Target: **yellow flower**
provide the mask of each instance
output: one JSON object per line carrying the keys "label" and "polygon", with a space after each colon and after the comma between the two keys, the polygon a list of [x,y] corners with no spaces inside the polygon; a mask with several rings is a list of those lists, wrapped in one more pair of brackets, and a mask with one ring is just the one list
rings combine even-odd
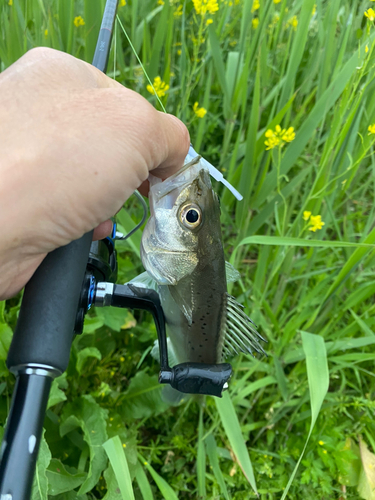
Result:
{"label": "yellow flower", "polygon": [[319,442],[319,446],[320,444],[321,446],[325,444],[321,439]]}
{"label": "yellow flower", "polygon": [[326,454],[327,454],[327,450],[323,450],[323,453]]}
{"label": "yellow flower", "polygon": [[281,147],[287,142],[291,142],[295,139],[295,135],[294,128],[290,127],[286,130],[287,129],[282,129],[280,125],[276,125],[275,130],[268,129],[265,134],[266,139],[265,144],[267,146],[266,150],[272,149],[277,146]]}
{"label": "yellow flower", "polygon": [[80,16],[76,16],[74,19],[74,25],[77,27],[85,25],[85,23],[82,17]]}
{"label": "yellow flower", "polygon": [[178,17],[182,16],[183,12],[183,6],[181,5],[180,4],[174,12],[174,17]]}
{"label": "yellow flower", "polygon": [[305,221],[309,221],[307,220],[309,219],[311,215],[311,211],[304,211],[303,214],[303,218]]}
{"label": "yellow flower", "polygon": [[9,0],[8,3],[9,6],[12,6],[13,4],[13,0]]}
{"label": "yellow flower", "polygon": [[254,18],[252,21],[252,27],[253,29],[257,29],[257,28],[259,24],[259,18]]}
{"label": "yellow flower", "polygon": [[44,35],[46,39],[48,36],[48,30],[47,28],[44,32]]}
{"label": "yellow flower", "polygon": [[253,3],[251,12],[253,12],[259,9],[260,8],[260,4],[259,0],[253,0]]}
{"label": "yellow flower", "polygon": [[[312,16],[315,15],[317,8],[317,4],[314,4],[312,12]],[[375,1],[375,0],[372,0],[374,1]]]}
{"label": "yellow flower", "polygon": [[274,133],[271,129],[270,129],[266,131],[265,135],[267,138],[266,142],[265,140],[266,150],[274,149],[272,148],[274,148],[280,144],[280,140]]}
{"label": "yellow flower", "polygon": [[280,0],[273,0],[273,3],[276,4],[280,3],[282,1]]}
{"label": "yellow flower", "polygon": [[119,6],[122,7],[124,7],[126,4],[126,0],[120,0]]}
{"label": "yellow flower", "polygon": [[162,0],[158,0],[157,4],[158,2],[158,5],[162,5],[163,6],[164,5],[164,1]]}
{"label": "yellow flower", "polygon": [[365,53],[368,53],[369,49],[367,44],[365,47]]}
{"label": "yellow flower", "polygon": [[198,108],[198,102],[195,102],[193,106],[193,108],[195,115],[199,118],[203,118],[207,112],[207,111],[204,107]]}
{"label": "yellow flower", "polygon": [[375,123],[371,125],[368,128],[368,135],[370,135],[375,134]]}
{"label": "yellow flower", "polygon": [[206,24],[207,26],[213,23],[213,20],[211,19],[207,19]]}
{"label": "yellow flower", "polygon": [[287,25],[289,25],[296,31],[298,24],[298,20],[296,15],[295,15],[288,21]]}
{"label": "yellow flower", "polygon": [[310,220],[310,225],[313,226],[308,229],[311,231],[316,232],[316,230],[318,230],[322,229],[323,225],[325,225],[325,223],[321,220],[321,216],[320,215],[316,215],[316,216],[311,215]]}
{"label": "yellow flower", "polygon": [[[166,91],[169,89],[169,85],[168,85],[164,82],[161,80],[160,76],[159,76],[155,78],[153,84],[153,88],[151,85],[147,85],[147,90],[152,94],[156,93],[159,97],[161,97],[165,96]],[[154,91],[155,88],[155,93]]]}
{"label": "yellow flower", "polygon": [[182,53],[181,49],[180,48],[179,50],[178,48],[177,53],[180,57]]}
{"label": "yellow flower", "polygon": [[371,8],[368,9],[368,10],[364,12],[364,14],[372,23],[375,19],[375,13],[373,9]]}
{"label": "yellow flower", "polygon": [[292,142],[295,138],[295,136],[294,127],[289,127],[287,131],[282,135],[282,140],[286,142]]}
{"label": "yellow flower", "polygon": [[219,8],[217,0],[193,0],[194,7],[197,14],[204,15],[208,12],[209,14],[213,14],[219,10]]}

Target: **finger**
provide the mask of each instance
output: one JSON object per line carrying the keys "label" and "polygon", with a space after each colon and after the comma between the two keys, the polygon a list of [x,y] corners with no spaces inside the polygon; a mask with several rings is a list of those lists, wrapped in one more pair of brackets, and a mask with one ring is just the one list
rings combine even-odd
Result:
{"label": "finger", "polygon": [[164,141],[164,157],[156,168],[152,170],[153,175],[162,178],[166,178],[178,171],[183,165],[190,146],[190,136],[186,127],[183,122],[173,115],[159,112],[159,129]]}
{"label": "finger", "polygon": [[103,222],[97,226],[94,230],[93,237],[93,241],[100,240],[106,238],[106,237],[111,235],[113,230],[113,224],[111,220],[108,220]]}

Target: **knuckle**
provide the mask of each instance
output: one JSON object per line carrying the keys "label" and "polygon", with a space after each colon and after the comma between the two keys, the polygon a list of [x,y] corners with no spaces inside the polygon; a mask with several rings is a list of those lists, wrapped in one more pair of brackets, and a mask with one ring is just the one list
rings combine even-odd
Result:
{"label": "knuckle", "polygon": [[56,52],[55,50],[48,47],[36,47],[31,49],[22,57],[30,61],[42,61],[49,58],[52,54]]}

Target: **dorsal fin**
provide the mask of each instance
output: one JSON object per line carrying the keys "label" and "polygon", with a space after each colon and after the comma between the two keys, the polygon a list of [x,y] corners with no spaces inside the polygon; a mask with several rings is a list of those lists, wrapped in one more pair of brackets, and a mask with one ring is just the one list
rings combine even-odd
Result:
{"label": "dorsal fin", "polygon": [[232,296],[226,293],[226,313],[227,313],[224,337],[223,352],[223,357],[231,356],[242,352],[253,355],[253,351],[266,355],[260,341],[267,342],[256,330],[256,326],[243,310],[243,306]]}

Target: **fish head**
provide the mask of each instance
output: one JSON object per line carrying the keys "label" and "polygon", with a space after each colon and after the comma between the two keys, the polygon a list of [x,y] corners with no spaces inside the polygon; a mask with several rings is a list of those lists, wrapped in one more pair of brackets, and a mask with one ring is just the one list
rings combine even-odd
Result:
{"label": "fish head", "polygon": [[200,250],[213,242],[215,238],[221,237],[217,230],[220,226],[220,208],[217,195],[212,189],[209,172],[200,162],[200,156],[186,165],[178,172],[163,182],[150,175],[150,191],[149,195],[151,215],[143,232],[141,246],[141,256],[143,264],[146,270],[159,285],[176,285],[180,280],[194,272],[200,260]]}

